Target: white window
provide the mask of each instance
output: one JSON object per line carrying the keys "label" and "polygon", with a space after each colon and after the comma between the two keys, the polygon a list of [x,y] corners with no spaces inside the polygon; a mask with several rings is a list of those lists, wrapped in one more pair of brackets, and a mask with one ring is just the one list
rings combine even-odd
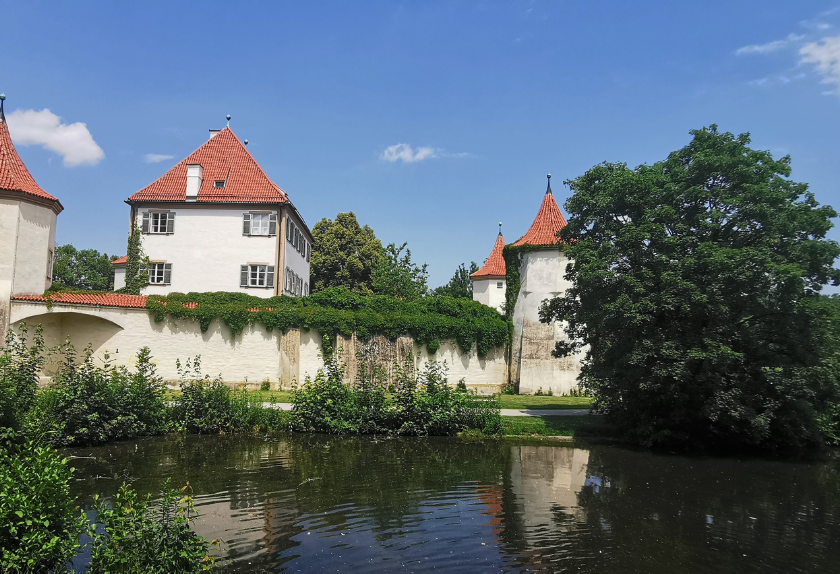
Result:
{"label": "white window", "polygon": [[172,263],[155,262],[157,263],[150,263],[149,268],[149,283],[157,285],[169,285],[171,282],[171,275]]}
{"label": "white window", "polygon": [[268,213],[245,213],[243,216],[243,235],[254,236],[276,236],[276,228],[277,218],[276,214]]}
{"label": "white window", "polygon": [[142,222],[141,229],[142,233],[163,234],[169,234],[174,233],[174,225],[175,213],[171,212],[144,212],[142,215]]}
{"label": "white window", "polygon": [[240,287],[269,288],[273,287],[275,266],[255,264],[241,265],[241,274]]}

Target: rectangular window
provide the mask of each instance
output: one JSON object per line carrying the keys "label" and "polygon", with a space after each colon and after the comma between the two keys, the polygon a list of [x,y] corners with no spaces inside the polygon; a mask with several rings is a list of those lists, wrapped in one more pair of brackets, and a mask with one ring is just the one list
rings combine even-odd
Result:
{"label": "rectangular window", "polygon": [[250,235],[265,236],[269,235],[269,214],[251,214],[251,226]]}
{"label": "rectangular window", "polygon": [[49,249],[48,252],[47,278],[52,280],[53,272],[54,253],[52,249]]}
{"label": "rectangular window", "polygon": [[169,234],[174,232],[174,222],[175,214],[171,212],[148,212],[143,214],[143,221],[142,230],[145,233],[160,234]]}
{"label": "rectangular window", "polygon": [[218,189],[225,188],[226,184],[225,180],[215,180],[214,183],[214,188]]}
{"label": "rectangular window", "polygon": [[149,263],[149,283],[157,285],[169,285],[171,282],[171,274],[172,264],[170,263],[157,262],[157,263]]}
{"label": "rectangular window", "polygon": [[274,266],[256,264],[258,265],[241,265],[241,281],[240,283],[242,287],[269,288],[273,287],[274,277]]}
{"label": "rectangular window", "polygon": [[276,236],[276,231],[277,215],[272,213],[245,213],[243,216],[243,235],[258,236]]}
{"label": "rectangular window", "polygon": [[497,288],[501,288],[500,289],[504,287],[504,282],[500,281],[498,282],[497,283]]}

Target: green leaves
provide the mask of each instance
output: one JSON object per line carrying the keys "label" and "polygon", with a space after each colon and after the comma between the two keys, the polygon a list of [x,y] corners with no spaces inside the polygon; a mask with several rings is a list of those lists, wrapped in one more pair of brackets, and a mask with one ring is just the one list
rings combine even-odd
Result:
{"label": "green leaves", "polygon": [[95,249],[78,250],[71,244],[56,246],[53,267],[53,283],[57,286],[86,290],[98,290],[107,291],[113,289],[114,271],[111,261],[118,257],[101,254]]}
{"label": "green leaves", "polygon": [[355,293],[362,294],[372,294],[373,284],[372,274],[382,257],[383,249],[380,240],[376,239],[373,229],[368,226],[360,226],[354,213],[338,213],[334,221],[324,218],[315,225],[312,231],[313,240],[311,260],[312,293],[332,287],[342,286]]}
{"label": "green leaves", "polygon": [[715,126],[691,132],[694,140],[661,162],[630,169],[624,164],[601,163],[569,183],[574,193],[565,206],[571,217],[562,235],[574,264],[567,277],[573,281],[573,289],[543,305],[541,319],[564,321],[572,343],[559,344],[555,352],[560,356],[584,348],[588,351],[580,382],[596,396],[596,406],[640,441],[708,445],[805,445],[819,440],[814,414],[824,411],[837,391],[837,377],[812,377],[830,349],[820,342],[819,315],[811,305],[823,284],[839,280],[840,272],[833,267],[840,246],[824,238],[836,213],[828,206],[819,206],[805,184],[789,181],[790,158],[774,159],[769,153],[748,148],[749,136],[720,133]]}

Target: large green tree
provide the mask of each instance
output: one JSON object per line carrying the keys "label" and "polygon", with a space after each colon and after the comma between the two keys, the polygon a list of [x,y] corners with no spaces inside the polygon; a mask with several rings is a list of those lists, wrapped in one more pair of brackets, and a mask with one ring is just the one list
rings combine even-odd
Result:
{"label": "large green tree", "polygon": [[375,237],[374,230],[367,225],[361,227],[354,213],[338,213],[334,221],[326,218],[318,222],[312,230],[313,240],[311,260],[311,274],[312,292],[317,292],[329,287],[343,286],[358,294],[371,294],[373,288],[372,273],[382,257],[383,250],[381,242]]}
{"label": "large green tree", "polygon": [[460,264],[455,273],[448,283],[432,290],[432,295],[437,296],[449,296],[455,298],[467,298],[472,299],[473,293],[473,287],[470,275],[479,269],[478,265],[472,261],[468,271],[464,263]]}
{"label": "large green tree", "polygon": [[88,249],[78,250],[71,244],[56,246],[53,270],[53,286],[58,287],[67,287],[88,290],[113,290],[114,270],[111,262],[118,256],[109,256],[105,253],[101,254],[96,249]]}
{"label": "large green tree", "polygon": [[579,382],[594,394],[596,408],[642,443],[738,447],[811,444],[821,439],[819,422],[837,398],[836,337],[825,327],[831,323],[831,304],[817,294],[823,285],[840,279],[833,263],[840,253],[838,243],[824,239],[836,212],[817,203],[806,184],[790,181],[790,157],[774,159],[770,153],[749,148],[749,134],[720,133],[715,126],[694,131],[691,143],[660,162],[631,169],[624,164],[603,163],[568,183],[574,192],[566,204],[570,223],[561,233],[573,262],[566,275],[574,286],[563,296],[545,302],[540,314],[543,321],[562,320],[573,343],[559,344],[554,353],[562,356],[579,347],[587,351]]}
{"label": "large green tree", "polygon": [[411,252],[405,243],[398,247],[392,243],[387,246],[379,263],[373,272],[373,289],[376,294],[393,296],[408,301],[415,300],[426,295],[428,291],[428,279],[427,264],[417,265],[411,261]]}

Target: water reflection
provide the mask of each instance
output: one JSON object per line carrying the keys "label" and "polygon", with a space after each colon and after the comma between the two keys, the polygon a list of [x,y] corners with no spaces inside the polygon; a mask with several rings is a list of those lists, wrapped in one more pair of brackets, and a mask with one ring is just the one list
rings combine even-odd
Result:
{"label": "water reflection", "polygon": [[228,571],[331,571],[363,568],[367,571],[494,571],[606,571],[633,572],[809,571],[833,569],[831,541],[840,539],[837,512],[840,490],[838,459],[795,463],[760,460],[708,459],[666,456],[602,446],[584,448],[442,438],[386,438],[291,435],[266,439],[237,437],[164,437],[72,451],[77,469],[76,492],[87,505],[93,493],[113,494],[125,478],[141,492],[155,492],[167,477],[193,485],[201,518],[195,528],[206,537],[224,539]]}

